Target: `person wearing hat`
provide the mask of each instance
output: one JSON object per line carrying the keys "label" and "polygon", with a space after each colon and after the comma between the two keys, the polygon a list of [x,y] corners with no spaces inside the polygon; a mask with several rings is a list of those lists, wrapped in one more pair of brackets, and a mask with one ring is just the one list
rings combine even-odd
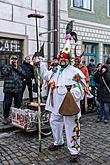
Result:
{"label": "person wearing hat", "polygon": [[14,106],[15,108],[19,108],[21,105],[21,100],[22,84],[22,77],[25,76],[26,76],[25,71],[23,71],[21,67],[18,64],[18,57],[14,55],[13,54],[10,58],[10,63],[6,65],[5,64],[2,68],[2,73],[4,77],[4,86],[3,90],[4,94],[3,109],[3,124],[7,124],[9,123],[10,109],[12,103],[13,97],[14,99]]}
{"label": "person wearing hat", "polygon": [[[60,52],[59,59],[59,64],[57,68],[56,72],[53,73],[52,69],[48,71],[46,67],[43,63],[44,62],[40,62],[40,66],[41,70],[40,72],[42,78],[48,81],[49,87],[49,91],[45,108],[46,110],[51,112],[50,123],[53,135],[54,141],[48,148],[50,151],[54,151],[59,149],[64,146],[63,131],[63,126],[65,125],[66,138],[67,142],[67,146],[69,150],[70,154],[70,161],[75,163],[78,159],[80,148],[80,119],[81,115],[80,108],[80,100],[84,97],[84,93],[83,89],[82,84],[85,84],[85,77],[83,73],[77,68],[71,65],[70,60],[72,56],[72,54],[70,48],[69,40],[67,38],[65,46],[62,52]],[[69,113],[70,108],[73,111],[75,111],[70,114]],[[63,107],[65,110],[65,112],[63,112]]]}
{"label": "person wearing hat", "polygon": [[101,69],[99,73],[94,75],[94,80],[97,85],[97,100],[98,100],[100,104],[97,118],[96,122],[98,123],[99,122],[104,121],[105,124],[109,122],[109,113],[110,97],[110,72],[109,72],[107,67],[106,65],[102,65]]}

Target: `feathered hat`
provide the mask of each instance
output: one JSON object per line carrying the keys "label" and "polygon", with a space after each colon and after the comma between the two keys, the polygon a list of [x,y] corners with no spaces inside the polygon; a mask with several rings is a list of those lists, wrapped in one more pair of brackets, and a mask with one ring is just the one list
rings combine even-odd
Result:
{"label": "feathered hat", "polygon": [[73,38],[76,43],[78,39],[77,40],[77,35],[73,30],[73,21],[71,21],[67,24],[66,29],[66,34],[65,38],[66,42],[64,48],[60,53],[60,58],[65,58],[69,59],[73,58],[73,57],[70,47],[70,40]]}

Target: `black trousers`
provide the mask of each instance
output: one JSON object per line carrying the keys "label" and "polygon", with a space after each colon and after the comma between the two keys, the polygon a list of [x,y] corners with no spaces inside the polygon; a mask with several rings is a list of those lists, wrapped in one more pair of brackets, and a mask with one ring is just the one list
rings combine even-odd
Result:
{"label": "black trousers", "polygon": [[3,114],[4,118],[8,118],[10,114],[10,108],[12,103],[13,97],[14,99],[14,107],[16,108],[20,108],[21,104],[21,92],[17,93],[4,93],[3,109]]}
{"label": "black trousers", "polygon": [[22,94],[22,100],[23,98],[23,94],[26,87],[27,86],[28,87],[29,97],[30,102],[34,101],[33,100],[32,87],[32,80],[25,80],[23,81]]}

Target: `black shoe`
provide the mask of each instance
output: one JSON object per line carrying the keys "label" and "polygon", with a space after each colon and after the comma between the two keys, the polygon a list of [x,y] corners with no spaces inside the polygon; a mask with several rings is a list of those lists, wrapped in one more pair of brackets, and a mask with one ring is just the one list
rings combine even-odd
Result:
{"label": "black shoe", "polygon": [[8,125],[9,123],[9,119],[8,118],[4,118],[2,121],[2,122],[4,125]]}
{"label": "black shoe", "polygon": [[107,124],[108,122],[107,118],[106,120],[105,118],[104,123]]}
{"label": "black shoe", "polygon": [[55,145],[52,143],[48,148],[49,151],[55,151],[64,146],[64,144],[60,145]]}
{"label": "black shoe", "polygon": [[71,155],[69,160],[71,161],[69,162],[77,162],[78,160],[78,154],[74,155]]}

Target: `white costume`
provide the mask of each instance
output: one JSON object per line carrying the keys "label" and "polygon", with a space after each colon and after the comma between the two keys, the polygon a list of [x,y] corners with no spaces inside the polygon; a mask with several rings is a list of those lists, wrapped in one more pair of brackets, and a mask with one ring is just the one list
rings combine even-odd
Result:
{"label": "white costume", "polygon": [[[63,127],[65,124],[65,127],[67,143],[68,148],[71,154],[71,155],[75,155],[79,153],[80,149],[80,121],[81,113],[80,111],[77,115],[71,116],[63,116],[59,114],[59,109],[62,103],[67,92],[66,84],[67,85],[72,85],[71,90],[70,90],[75,99],[78,106],[80,107],[80,100],[83,99],[84,95],[84,92],[82,87],[80,83],[80,88],[78,87],[78,83],[74,80],[74,76],[77,74],[79,74],[81,78],[81,80],[85,85],[85,77],[82,72],[78,69],[71,65],[68,65],[62,72],[61,70],[61,66],[59,66],[58,65],[57,70],[54,74],[52,71],[53,70],[48,71],[45,65],[41,62],[40,64],[41,72],[41,77],[46,80],[51,82],[55,82],[55,86],[58,88],[53,89],[53,96],[51,96],[51,91],[52,89],[50,88],[47,100],[45,109],[52,112],[51,114],[50,123],[52,129],[54,140],[54,145],[60,145],[64,143],[63,136]],[[53,105],[51,101],[53,97]]]}

